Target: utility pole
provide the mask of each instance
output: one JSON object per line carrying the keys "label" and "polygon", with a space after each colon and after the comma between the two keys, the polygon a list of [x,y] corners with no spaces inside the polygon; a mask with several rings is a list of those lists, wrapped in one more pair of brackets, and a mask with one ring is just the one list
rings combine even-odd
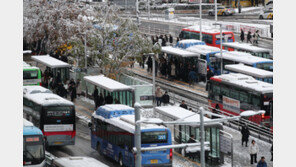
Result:
{"label": "utility pole", "polygon": [[204,124],[204,119],[203,110],[204,110],[201,106],[200,109],[200,134],[201,132],[200,136],[201,150],[200,156],[201,154],[201,167],[205,167],[205,150],[204,146],[205,148],[204,141],[205,143]]}
{"label": "utility pole", "polygon": [[150,0],[146,0],[148,1],[148,20],[150,20]]}
{"label": "utility pole", "polygon": [[200,6],[199,4],[200,14],[200,39],[202,42],[202,0],[200,0]]}
{"label": "utility pole", "polygon": [[84,40],[85,46],[85,69],[87,69],[87,50],[86,37],[86,33],[85,31],[85,36]]}
{"label": "utility pole", "polygon": [[136,123],[138,122],[136,121],[140,121],[141,117],[140,112],[140,105],[139,103],[135,103],[135,132],[135,146],[137,150],[136,155],[135,166],[137,167],[141,167],[141,157],[142,159],[141,154],[141,125]]}
{"label": "utility pole", "polygon": [[156,89],[155,88],[155,54],[153,54],[152,57],[152,61],[153,65],[152,63],[152,69],[153,83],[153,87],[152,92],[153,90],[152,94],[153,92],[153,98],[154,96],[153,101],[153,112],[155,115],[156,100],[155,95],[156,97],[155,93]]}
{"label": "utility pole", "polygon": [[214,9],[215,13],[215,22],[217,22],[217,0],[215,0],[215,11]]}
{"label": "utility pole", "polygon": [[136,14],[137,22],[138,26],[140,26],[139,13],[139,4],[138,0],[136,0]]}

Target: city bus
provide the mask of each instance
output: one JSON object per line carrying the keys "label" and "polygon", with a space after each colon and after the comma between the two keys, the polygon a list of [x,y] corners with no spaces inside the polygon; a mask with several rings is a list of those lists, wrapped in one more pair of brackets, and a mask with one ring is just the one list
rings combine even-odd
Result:
{"label": "city bus", "polygon": [[[112,104],[110,105],[105,105],[98,108],[93,114],[89,126],[91,130],[91,147],[99,152],[99,153],[111,158],[118,162],[120,166],[135,167],[135,155],[133,151],[132,151],[135,146],[135,122],[134,108],[125,105],[117,104]],[[172,144],[171,137],[171,133],[169,129],[163,126],[156,125],[152,124],[141,124],[141,147],[150,147],[170,145]],[[153,151],[146,151],[141,153],[142,159],[142,166],[147,166],[152,167],[157,166],[168,167],[172,167],[172,162],[173,154],[172,149],[163,149],[165,150]]]}
{"label": "city bus", "polygon": [[273,57],[271,53],[272,51],[268,49],[259,47],[257,46],[252,46],[254,45],[247,43],[235,42],[232,42],[228,43],[223,43],[224,49],[226,50],[239,51],[249,53],[253,55],[254,56],[270,59],[273,59]]}
{"label": "city bus", "polygon": [[[207,45],[216,47],[220,48],[220,29],[217,29],[209,27],[202,27],[202,41],[204,41]],[[179,36],[182,39],[195,39],[199,40],[200,38],[200,30],[199,26],[189,26],[191,27],[183,28]],[[223,43],[228,42],[235,42],[234,33],[230,31],[228,31],[222,30],[222,41]]]}
{"label": "city bus", "polygon": [[23,119],[23,166],[30,167],[44,167],[45,165],[45,147],[44,138],[41,130],[33,125],[34,124],[25,119]]}
{"label": "city bus", "polygon": [[41,85],[41,71],[38,67],[32,66],[28,64],[25,62],[23,62],[23,83],[24,87],[26,85]]}
{"label": "city bus", "polygon": [[230,73],[228,74],[223,74],[219,76],[215,76],[210,79],[206,86],[208,93],[208,102],[213,112],[220,112],[216,110],[223,111],[227,115],[239,115],[242,111],[251,110],[265,110],[265,114],[249,117],[249,120],[258,124],[264,125],[268,127],[272,127],[272,118],[273,88],[272,84],[256,80],[253,77],[242,74],[236,73]]}
{"label": "city bus", "polygon": [[268,71],[273,71],[273,60],[268,59],[254,56],[249,53],[234,51],[230,52],[223,52],[222,55],[220,53],[216,53],[215,56],[217,58],[215,62],[216,63],[215,65],[219,68],[217,69],[221,68],[221,59],[222,57],[223,65],[223,69],[225,69],[225,65],[232,64],[240,64],[238,63],[244,64],[248,66],[254,67],[260,69],[262,69]]}
{"label": "city bus", "polygon": [[40,86],[23,86],[23,116],[28,120],[34,123],[34,125],[42,130],[43,134],[46,138],[46,146],[51,146],[74,145],[75,143],[75,137],[76,133],[75,126],[75,108],[73,103],[53,93],[49,90]]}
{"label": "city bus", "polygon": [[273,84],[273,72],[260,69],[248,66],[241,64],[233,64],[231,65],[225,65],[225,69],[230,72],[239,73],[254,77],[256,79],[265,82]]}

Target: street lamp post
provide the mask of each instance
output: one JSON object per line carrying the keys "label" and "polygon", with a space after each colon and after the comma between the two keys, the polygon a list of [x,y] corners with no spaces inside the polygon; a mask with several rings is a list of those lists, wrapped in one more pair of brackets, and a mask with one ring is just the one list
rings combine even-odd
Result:
{"label": "street lamp post", "polygon": [[221,72],[219,73],[223,74],[223,66],[222,51],[222,24],[220,23],[215,23],[212,25],[219,25],[220,27],[220,49],[221,63]]}
{"label": "street lamp post", "polygon": [[201,135],[200,133],[201,138],[200,140],[201,146],[201,150],[200,148],[201,152],[200,154],[201,156],[200,160],[201,162],[201,167],[205,167],[205,151],[204,142],[205,138],[204,134],[205,136],[204,131],[204,118],[203,109],[201,106],[200,111],[200,131]]}
{"label": "street lamp post", "polygon": [[199,4],[200,12],[200,39],[202,42],[202,0],[200,0],[200,4],[199,2],[200,6]]}
{"label": "street lamp post", "polygon": [[214,9],[215,13],[215,22],[217,22],[217,0],[215,0],[215,11]]}
{"label": "street lamp post", "polygon": [[85,36],[84,40],[85,46],[85,69],[87,69],[87,50],[86,37],[86,33],[85,31]]}

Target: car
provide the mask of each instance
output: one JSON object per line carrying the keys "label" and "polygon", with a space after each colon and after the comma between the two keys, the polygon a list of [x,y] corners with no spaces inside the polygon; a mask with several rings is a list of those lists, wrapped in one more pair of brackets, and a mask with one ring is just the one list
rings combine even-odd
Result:
{"label": "car", "polygon": [[273,9],[271,8],[267,10],[264,10],[260,13],[259,18],[260,19],[273,19]]}
{"label": "car", "polygon": [[[217,9],[217,15],[224,16],[233,15],[235,13],[234,9],[230,8],[226,8],[225,6],[218,6]],[[214,8],[210,10],[209,9],[208,13],[210,16],[214,16],[215,14],[215,10]]]}

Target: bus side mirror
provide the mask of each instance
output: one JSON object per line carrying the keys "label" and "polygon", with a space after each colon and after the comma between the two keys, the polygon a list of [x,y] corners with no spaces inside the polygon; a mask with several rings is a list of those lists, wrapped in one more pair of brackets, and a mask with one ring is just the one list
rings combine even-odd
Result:
{"label": "bus side mirror", "polygon": [[92,123],[90,121],[88,124],[89,129],[90,128],[92,127]]}

